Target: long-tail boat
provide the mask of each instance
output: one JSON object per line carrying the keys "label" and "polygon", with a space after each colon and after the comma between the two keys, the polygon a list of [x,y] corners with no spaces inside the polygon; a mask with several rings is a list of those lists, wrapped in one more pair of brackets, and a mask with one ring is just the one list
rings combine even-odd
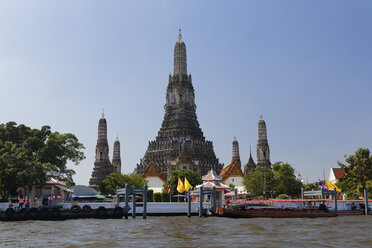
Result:
{"label": "long-tail boat", "polygon": [[280,208],[271,206],[264,204],[240,204],[242,205],[237,205],[226,208],[216,208],[216,216],[222,217],[241,218],[254,218],[258,217],[275,218],[307,218],[330,217],[334,217],[338,214],[329,211],[325,205],[320,205],[318,209],[302,209],[284,208]]}

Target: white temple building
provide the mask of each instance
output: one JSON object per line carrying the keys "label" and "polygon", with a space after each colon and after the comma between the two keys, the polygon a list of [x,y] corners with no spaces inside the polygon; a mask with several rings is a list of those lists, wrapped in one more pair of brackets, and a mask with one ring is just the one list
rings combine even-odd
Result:
{"label": "white temple building", "polygon": [[[202,177],[203,184],[199,185],[196,186],[195,189],[199,190],[202,185],[204,190],[205,189],[212,189],[214,186],[216,190],[216,200],[217,206],[224,206],[225,204],[224,194],[230,191],[230,187],[226,185],[221,183],[222,179],[221,177],[217,175],[215,171],[212,168],[206,175]],[[208,197],[208,199],[204,199],[204,201],[208,201],[210,196],[205,196],[206,198]]]}

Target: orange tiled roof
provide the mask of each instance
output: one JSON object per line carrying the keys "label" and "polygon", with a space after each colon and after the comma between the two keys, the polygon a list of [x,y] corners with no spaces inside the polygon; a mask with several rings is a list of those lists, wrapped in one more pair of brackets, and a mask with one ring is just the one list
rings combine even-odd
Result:
{"label": "orange tiled roof", "polygon": [[233,160],[230,165],[223,169],[221,173],[220,174],[221,179],[222,177],[222,182],[224,181],[231,176],[239,176],[244,177],[244,174],[241,169],[238,162],[239,161]]}
{"label": "orange tiled roof", "polygon": [[346,174],[345,170],[340,168],[332,168],[333,170],[334,176],[335,174],[336,179],[340,179],[344,177]]}
{"label": "orange tiled roof", "polygon": [[154,163],[154,161],[151,161],[148,168],[147,169],[143,174],[143,178],[152,177],[158,177],[163,181],[165,182],[166,180],[162,177],[162,173],[157,169]]}

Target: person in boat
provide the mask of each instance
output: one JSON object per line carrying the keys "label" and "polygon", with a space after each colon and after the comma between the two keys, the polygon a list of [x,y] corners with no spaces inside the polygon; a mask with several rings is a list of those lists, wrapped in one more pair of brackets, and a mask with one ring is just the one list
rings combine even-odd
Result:
{"label": "person in boat", "polygon": [[11,198],[9,198],[8,201],[8,207],[11,208],[13,207],[13,204]]}
{"label": "person in boat", "polygon": [[352,211],[356,210],[356,207],[353,201],[351,205],[351,210],[354,210]]}

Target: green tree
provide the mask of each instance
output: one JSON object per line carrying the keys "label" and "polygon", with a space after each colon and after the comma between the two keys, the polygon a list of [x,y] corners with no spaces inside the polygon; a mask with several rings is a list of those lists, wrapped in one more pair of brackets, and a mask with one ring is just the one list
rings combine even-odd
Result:
{"label": "green tree", "polygon": [[24,187],[33,184],[44,185],[47,179],[46,172],[53,170],[58,174],[60,180],[65,181],[69,184],[73,184],[72,176],[75,172],[71,169],[67,169],[67,163],[70,161],[77,165],[81,160],[85,158],[83,152],[81,151],[84,147],[73,134],[60,134],[57,132],[51,132],[50,126],[44,126],[40,129],[32,129],[22,124],[18,125],[14,122],[9,122],[5,124],[0,124],[0,161],[1,195],[3,199],[10,194],[15,194],[17,187]]}
{"label": "green tree", "polygon": [[272,169],[274,173],[274,194],[277,195],[283,194],[292,196],[298,196],[302,193],[301,192],[302,183],[296,178],[294,169],[290,164],[281,162],[277,162],[272,165]]}
{"label": "green tree", "polygon": [[139,188],[144,187],[145,183],[146,185],[146,180],[142,178],[142,176],[138,174],[128,174],[130,175],[124,174],[112,173],[104,180],[99,184],[98,188],[101,194],[106,195],[110,194],[115,196],[117,187],[122,188],[124,188],[127,183],[129,187],[135,187]]}
{"label": "green tree", "polygon": [[303,187],[306,192],[307,191],[318,190],[319,186],[319,183],[317,182],[315,182],[313,183],[304,184]]}
{"label": "green tree", "polygon": [[[296,196],[300,195],[301,191],[302,183],[296,179],[295,172],[291,165],[287,163],[277,162],[272,165],[272,168],[259,167],[256,171],[247,174],[244,179],[243,182],[247,191],[256,196],[263,195],[274,197],[283,194],[285,195]],[[266,193],[265,190],[265,180],[266,182]]]}
{"label": "green tree", "polygon": [[[270,168],[260,167],[258,169],[253,172],[248,173],[243,179],[243,183],[247,191],[254,195],[258,196],[263,195],[271,195],[273,190],[274,182],[274,174],[273,172]],[[265,190],[266,188],[266,192],[264,192]]]}
{"label": "green tree", "polygon": [[232,183],[231,183],[228,185],[231,191],[234,191],[235,189],[235,185]]}
{"label": "green tree", "polygon": [[[190,170],[185,169],[183,170],[175,170],[171,172],[171,178],[170,176],[171,184],[171,196],[179,194],[177,191],[178,182],[178,178],[180,178],[184,184],[184,178],[186,177],[189,182],[193,187],[193,190],[196,185],[198,185],[202,184],[202,180],[201,177],[198,172]],[[167,182],[163,184],[163,192],[167,192],[168,182]]]}
{"label": "green tree", "polygon": [[346,156],[345,154],[345,161],[349,164],[344,164],[340,162],[337,162],[341,168],[345,170],[346,174],[343,178],[341,178],[338,184],[342,191],[348,194],[352,194],[361,195],[363,189],[366,189],[368,181],[372,180],[372,157],[368,148],[359,148],[354,155]]}

